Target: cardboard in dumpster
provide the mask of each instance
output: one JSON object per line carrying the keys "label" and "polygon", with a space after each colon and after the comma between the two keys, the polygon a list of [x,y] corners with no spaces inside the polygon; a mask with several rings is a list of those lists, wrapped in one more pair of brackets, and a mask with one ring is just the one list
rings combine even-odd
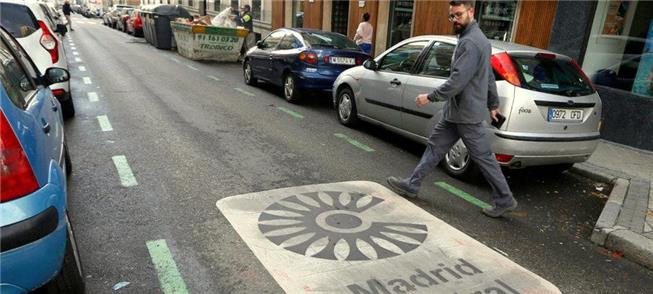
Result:
{"label": "cardboard in dumpster", "polygon": [[250,249],[286,293],[302,293],[309,292],[362,294],[367,293],[508,293],[560,293],[556,286],[451,226],[379,184],[371,182],[357,181],[294,187],[228,197],[217,201],[216,205]]}
{"label": "cardboard in dumpster", "polygon": [[243,28],[226,28],[202,25],[195,25],[178,22],[172,22],[171,25],[177,45],[177,52],[181,55],[192,60],[236,61],[240,55],[240,51],[243,43],[249,32],[249,31]]}

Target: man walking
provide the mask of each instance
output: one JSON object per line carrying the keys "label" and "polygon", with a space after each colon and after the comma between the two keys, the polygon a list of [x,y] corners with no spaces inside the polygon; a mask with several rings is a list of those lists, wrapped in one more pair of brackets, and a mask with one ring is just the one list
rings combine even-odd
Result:
{"label": "man walking", "polygon": [[71,13],[72,11],[71,6],[68,0],[66,0],[63,5],[62,8],[62,10],[67,21],[71,31],[74,31],[73,27],[72,29]]}
{"label": "man walking", "polygon": [[249,32],[243,43],[241,50],[241,55],[244,55],[250,48],[254,46],[255,41],[255,37],[253,25],[253,17],[251,13],[251,5],[245,5],[241,7],[239,15],[235,19],[237,25],[242,26],[249,31]]}
{"label": "man walking", "polygon": [[457,140],[461,137],[470,153],[473,161],[477,163],[483,175],[492,187],[493,207],[481,210],[486,216],[499,217],[517,207],[517,202],[513,197],[509,187],[497,161],[490,149],[490,145],[482,123],[488,112],[493,120],[497,120],[499,102],[494,77],[490,63],[491,45],[474,19],[474,1],[450,1],[449,19],[458,37],[458,43],[455,50],[450,75],[447,81],[431,93],[418,95],[415,104],[419,107],[435,101],[446,101],[442,119],[435,125],[422,158],[410,177],[403,179],[390,177],[386,180],[392,190],[405,197],[416,197],[423,180],[436,166]]}

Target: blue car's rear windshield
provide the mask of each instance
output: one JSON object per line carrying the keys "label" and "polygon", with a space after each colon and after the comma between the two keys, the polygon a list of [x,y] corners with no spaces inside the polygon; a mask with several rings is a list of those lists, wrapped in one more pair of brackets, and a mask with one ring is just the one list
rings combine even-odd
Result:
{"label": "blue car's rear windshield", "polygon": [[360,50],[358,46],[354,42],[350,40],[346,37],[342,35],[334,33],[322,32],[302,32],[301,34],[304,39],[310,47],[318,49],[318,48],[335,49],[356,50]]}

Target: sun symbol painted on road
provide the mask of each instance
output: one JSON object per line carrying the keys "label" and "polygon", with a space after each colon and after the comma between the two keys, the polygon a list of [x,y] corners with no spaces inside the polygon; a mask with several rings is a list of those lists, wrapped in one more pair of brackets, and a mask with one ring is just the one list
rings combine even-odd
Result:
{"label": "sun symbol painted on road", "polygon": [[[275,244],[290,251],[307,256],[324,259],[335,260],[371,260],[388,258],[407,253],[419,247],[427,237],[427,227],[422,224],[379,222],[373,222],[368,218],[375,213],[371,208],[382,203],[383,199],[363,193],[351,192],[324,191],[298,194],[287,197],[271,205],[264,210],[259,217],[258,227],[265,237]],[[378,216],[382,218],[383,214],[376,212]]]}

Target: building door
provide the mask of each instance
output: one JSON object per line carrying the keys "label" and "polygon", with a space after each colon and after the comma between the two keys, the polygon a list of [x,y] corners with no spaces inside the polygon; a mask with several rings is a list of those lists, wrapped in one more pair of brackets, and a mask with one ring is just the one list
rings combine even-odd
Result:
{"label": "building door", "polygon": [[347,33],[348,28],[349,6],[349,1],[333,1],[332,8],[332,14],[331,31],[342,34],[346,36],[348,32]]}
{"label": "building door", "polygon": [[303,28],[304,20],[304,1],[302,0],[293,0],[292,3],[292,27],[297,28]]}
{"label": "building door", "polygon": [[388,34],[388,39],[389,41],[387,45],[388,48],[410,37],[411,35],[411,30],[413,22],[413,18],[414,0],[392,0],[390,6],[390,22]]}

